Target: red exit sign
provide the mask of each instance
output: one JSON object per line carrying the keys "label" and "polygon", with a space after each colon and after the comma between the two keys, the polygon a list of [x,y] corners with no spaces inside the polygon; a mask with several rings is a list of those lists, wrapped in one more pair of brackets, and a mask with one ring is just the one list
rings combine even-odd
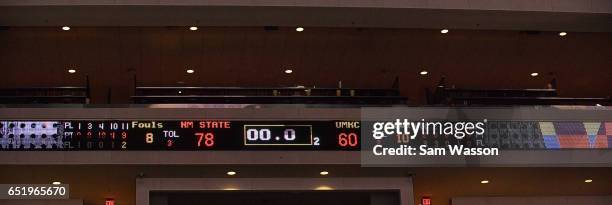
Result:
{"label": "red exit sign", "polygon": [[431,205],[431,198],[429,197],[422,197],[421,204],[424,205]]}
{"label": "red exit sign", "polygon": [[115,200],[113,199],[106,199],[105,201],[105,205],[115,205]]}

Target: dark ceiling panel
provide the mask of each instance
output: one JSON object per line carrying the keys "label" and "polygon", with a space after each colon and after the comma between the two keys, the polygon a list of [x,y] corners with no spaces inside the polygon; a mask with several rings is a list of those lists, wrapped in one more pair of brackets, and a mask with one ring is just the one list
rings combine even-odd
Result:
{"label": "dark ceiling panel", "polygon": [[240,7],[206,6],[16,6],[0,6],[0,26],[61,26],[65,25],[78,26],[189,26],[194,25],[207,26],[275,26],[340,27],[408,28],[434,28],[508,30],[578,31],[585,32],[612,32],[612,14],[606,13],[585,13],[530,11],[470,10],[448,9],[383,8],[301,7]]}

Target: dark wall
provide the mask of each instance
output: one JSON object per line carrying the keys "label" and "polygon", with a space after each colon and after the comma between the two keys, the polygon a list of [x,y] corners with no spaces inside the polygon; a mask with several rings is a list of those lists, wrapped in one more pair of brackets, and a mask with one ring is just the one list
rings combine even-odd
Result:
{"label": "dark wall", "polygon": [[[527,167],[483,168],[365,168],[357,166],[323,165],[276,165],[258,166],[222,165],[216,166],[124,165],[0,165],[0,182],[4,184],[47,184],[53,181],[59,181],[70,186],[70,198],[75,199],[83,199],[85,205],[104,205],[104,198],[114,198],[117,205],[135,205],[136,185],[136,178],[141,173],[148,178],[258,178],[262,177],[279,178],[312,178],[345,177],[349,180],[353,177],[406,177],[408,173],[412,174],[415,205],[422,196],[431,196],[433,205],[450,205],[451,198],[456,197],[485,196],[585,196],[612,195],[610,187],[612,183],[612,168],[577,167],[573,168],[556,167],[544,168]],[[238,170],[238,175],[230,177],[224,174],[229,168]],[[323,169],[330,170],[330,175],[325,177],[319,176],[318,172]],[[490,184],[479,184],[482,179],[490,180]],[[592,183],[583,183],[586,178],[594,179]]]}
{"label": "dark wall", "polygon": [[[553,75],[557,78],[561,96],[582,97],[603,97],[612,95],[609,83],[612,78],[612,33],[570,33],[562,38],[552,31],[538,34],[528,34],[517,31],[466,31],[452,30],[447,34],[442,34],[437,30],[401,29],[352,29],[308,28],[300,33],[291,28],[282,28],[276,31],[265,31],[261,28],[200,28],[197,32],[181,27],[166,28],[106,27],[84,28],[74,27],[68,32],[55,27],[41,28],[11,28],[0,32],[0,70],[2,74],[1,87],[14,87],[60,85],[79,85],[84,83],[85,75],[89,75],[92,83],[92,103],[105,103],[108,88],[112,89],[112,103],[129,103],[129,97],[133,92],[133,75],[143,84],[183,85],[228,86],[288,86],[299,85],[323,87],[335,87],[340,80],[344,87],[390,87],[395,76],[400,76],[402,94],[409,97],[416,104],[424,103],[424,89],[433,87],[442,75],[446,75],[450,84],[467,88],[544,88]],[[431,73],[425,77],[419,76],[418,71],[426,69]],[[75,67],[79,71],[75,74],[67,74],[68,67]],[[282,73],[287,67],[295,70],[291,76]],[[196,69],[195,74],[188,75],[184,72],[188,68]],[[528,75],[532,72],[539,72],[540,76],[533,78]]]}

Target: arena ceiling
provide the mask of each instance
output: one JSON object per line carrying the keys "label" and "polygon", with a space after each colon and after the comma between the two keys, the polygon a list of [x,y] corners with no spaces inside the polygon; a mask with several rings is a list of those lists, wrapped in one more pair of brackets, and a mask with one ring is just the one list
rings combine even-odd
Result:
{"label": "arena ceiling", "polygon": [[333,6],[318,7],[314,6],[268,6],[264,3],[259,6],[235,6],[219,5],[213,6],[191,5],[121,5],[115,4],[97,5],[70,5],[66,4],[54,5],[41,4],[35,5],[25,3],[13,5],[4,2],[0,7],[0,26],[60,26],[64,25],[77,26],[241,26],[295,26],[318,27],[354,27],[391,28],[432,28],[500,30],[595,32],[612,32],[612,5],[600,7],[592,6],[592,9],[576,10],[561,9],[553,10],[523,9],[504,10],[486,9],[443,9],[432,7],[419,7],[365,6],[361,7]]}

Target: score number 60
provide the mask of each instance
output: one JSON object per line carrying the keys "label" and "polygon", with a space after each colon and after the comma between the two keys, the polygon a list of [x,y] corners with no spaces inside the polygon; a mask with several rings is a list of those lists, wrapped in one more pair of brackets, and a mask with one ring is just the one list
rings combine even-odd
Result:
{"label": "score number 60", "polygon": [[352,147],[356,147],[358,143],[358,137],[356,133],[340,133],[338,136],[338,145],[342,147],[348,147],[346,146]]}

